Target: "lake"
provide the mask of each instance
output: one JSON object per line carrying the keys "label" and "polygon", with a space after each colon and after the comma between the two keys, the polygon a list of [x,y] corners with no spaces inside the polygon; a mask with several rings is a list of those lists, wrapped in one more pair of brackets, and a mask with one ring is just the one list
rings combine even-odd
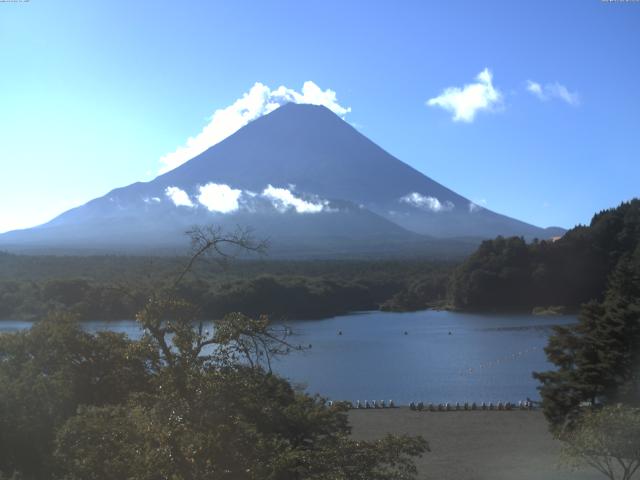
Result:
{"label": "lake", "polygon": [[[516,401],[539,398],[531,372],[551,369],[543,351],[553,325],[574,323],[577,318],[570,316],[553,316],[474,314],[427,310],[407,313],[363,312],[320,320],[284,322],[294,331],[293,343],[313,346],[308,350],[296,351],[274,362],[274,369],[295,383],[304,385],[309,393],[317,393],[335,400],[392,400],[401,405],[412,401],[437,402],[481,402]],[[141,334],[135,321],[89,322],[83,324],[88,331],[110,330],[125,333],[134,339]],[[13,331],[31,327],[29,322],[1,321],[0,331]]]}

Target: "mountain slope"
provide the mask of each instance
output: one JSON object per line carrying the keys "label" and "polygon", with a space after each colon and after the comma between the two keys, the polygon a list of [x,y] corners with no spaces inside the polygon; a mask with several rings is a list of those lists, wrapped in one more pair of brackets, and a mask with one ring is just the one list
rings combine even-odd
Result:
{"label": "mountain slope", "polygon": [[214,223],[229,227],[240,224],[252,226],[258,235],[271,237],[273,246],[303,246],[310,251],[355,250],[376,244],[378,250],[402,249],[402,245],[435,245],[434,237],[493,237],[497,235],[519,235],[544,238],[557,235],[558,230],[545,230],[481,208],[393,157],[323,106],[288,104],[253,122],[185,164],[149,182],[129,185],[67,212],[39,227],[0,235],[0,245],[23,245],[72,248],[79,246],[112,249],[169,247],[184,244],[182,232],[194,224]]}

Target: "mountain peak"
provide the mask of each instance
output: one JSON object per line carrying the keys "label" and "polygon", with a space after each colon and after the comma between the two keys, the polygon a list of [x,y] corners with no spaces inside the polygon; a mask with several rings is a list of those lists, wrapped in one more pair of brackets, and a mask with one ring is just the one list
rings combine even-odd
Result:
{"label": "mountain peak", "polygon": [[320,105],[305,103],[287,102],[279,107],[277,110],[279,109],[283,111],[294,111],[296,110],[312,112],[327,112],[331,113],[335,115],[330,109],[323,105]]}
{"label": "mountain peak", "polygon": [[149,182],[129,185],[63,214],[42,227],[3,237],[43,243],[89,240],[91,232],[102,232],[124,242],[134,238],[139,242],[151,246],[180,234],[194,224],[241,225],[250,226],[274,239],[297,238],[302,244],[317,245],[342,239],[384,238],[388,240],[399,236],[415,242],[415,235],[438,237],[488,237],[517,235],[542,238],[551,237],[542,229],[495,213],[474,204],[391,155],[324,106],[290,102],[252,122],[191,160]]}
{"label": "mountain peak", "polygon": [[322,128],[323,125],[328,125],[332,124],[337,125],[344,124],[349,125],[342,118],[323,105],[318,105],[290,102],[279,107],[272,112],[252,122],[252,124],[258,124],[282,122],[291,122],[292,126],[305,129],[314,128]]}

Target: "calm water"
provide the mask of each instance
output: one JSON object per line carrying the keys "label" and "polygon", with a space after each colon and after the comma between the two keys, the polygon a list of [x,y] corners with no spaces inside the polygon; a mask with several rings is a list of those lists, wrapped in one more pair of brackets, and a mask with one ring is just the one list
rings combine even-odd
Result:
{"label": "calm water", "polygon": [[[273,368],[295,383],[305,384],[308,393],[318,393],[333,399],[357,400],[390,399],[402,404],[421,400],[427,402],[515,401],[539,398],[531,372],[550,369],[543,351],[553,324],[575,323],[575,317],[544,317],[528,315],[484,315],[429,311],[407,313],[365,312],[315,321],[292,321],[286,323],[294,332],[293,342],[305,345],[312,344],[312,349],[293,353],[276,361]],[[88,331],[112,330],[126,333],[134,339],[141,333],[134,321],[115,322],[89,322],[85,324]],[[30,322],[0,321],[0,332],[29,328]]]}

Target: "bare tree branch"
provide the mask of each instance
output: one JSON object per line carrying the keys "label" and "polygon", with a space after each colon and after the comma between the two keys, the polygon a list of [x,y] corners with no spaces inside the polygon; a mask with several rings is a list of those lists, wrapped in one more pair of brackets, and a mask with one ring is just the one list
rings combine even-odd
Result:
{"label": "bare tree branch", "polygon": [[[212,251],[216,254],[218,259],[225,259],[236,258],[240,252],[251,252],[263,255],[267,252],[268,244],[266,240],[256,240],[252,235],[251,229],[239,227],[230,234],[225,234],[221,227],[210,226],[195,226],[185,233],[191,238],[191,244],[192,254],[186,266],[173,283],[174,290],[189,272],[191,272],[196,261],[202,256],[207,254]],[[231,252],[227,251],[230,247]]]}

